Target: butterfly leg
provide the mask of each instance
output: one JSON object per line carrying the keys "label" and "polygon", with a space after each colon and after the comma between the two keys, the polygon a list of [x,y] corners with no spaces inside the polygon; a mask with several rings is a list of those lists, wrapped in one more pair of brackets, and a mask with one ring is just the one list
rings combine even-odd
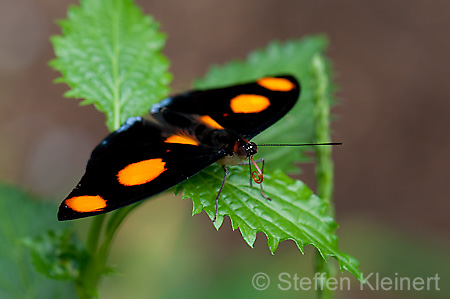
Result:
{"label": "butterfly leg", "polygon": [[[251,189],[253,186],[252,170],[251,166],[252,162],[251,164],[251,158],[249,158],[249,160],[245,162],[241,162],[236,165],[248,165],[249,167],[249,183]],[[260,159],[259,159],[257,160],[255,161],[258,162],[259,162]]]}
{"label": "butterfly leg", "polygon": [[[251,164],[251,158],[249,158],[249,160],[245,162],[241,162],[236,165],[248,165],[249,167],[249,183],[251,189],[253,186],[252,170],[251,166],[252,162]],[[260,160],[256,160],[257,163]]]}
{"label": "butterfly leg", "polygon": [[248,162],[249,168],[249,172],[250,188],[252,188],[253,187],[252,170],[251,164],[250,157]]}
{"label": "butterfly leg", "polygon": [[213,221],[214,223],[217,218],[218,214],[218,211],[219,197],[221,193],[226,180],[229,174],[229,170],[228,169],[224,164],[223,167],[223,168],[225,172],[220,188],[218,193],[216,197],[215,204],[216,202],[216,208],[214,217]]}

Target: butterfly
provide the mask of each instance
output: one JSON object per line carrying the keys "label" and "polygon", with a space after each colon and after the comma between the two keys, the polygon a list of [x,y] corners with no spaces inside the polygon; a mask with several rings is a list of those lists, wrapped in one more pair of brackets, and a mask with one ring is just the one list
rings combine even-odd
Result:
{"label": "butterfly", "polygon": [[[214,89],[191,91],[165,99],[151,107],[149,118],[131,117],[118,129],[105,138],[93,151],[87,164],[85,173],[79,182],[61,204],[58,213],[58,221],[69,220],[106,213],[142,200],[166,190],[189,178],[215,162],[223,166],[225,174],[216,199],[216,212],[214,220],[217,216],[219,196],[228,174],[227,164],[235,165],[243,161],[255,165],[257,170],[252,173],[254,182],[262,184],[263,172],[253,158],[257,151],[257,145],[250,140],[282,118],[296,103],[300,94],[300,83],[292,76],[261,77],[255,82]],[[261,192],[263,196],[269,199],[264,193],[261,185]]]}

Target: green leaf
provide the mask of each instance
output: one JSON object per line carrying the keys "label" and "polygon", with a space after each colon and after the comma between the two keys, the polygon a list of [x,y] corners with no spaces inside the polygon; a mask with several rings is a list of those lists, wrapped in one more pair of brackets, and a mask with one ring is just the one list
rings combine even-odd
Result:
{"label": "green leaf", "polygon": [[[337,226],[327,210],[328,206],[322,199],[318,197],[301,181],[294,181],[280,171],[295,171],[294,162],[304,161],[308,158],[297,148],[291,147],[263,148],[259,147],[258,152],[266,161],[267,169],[279,169],[272,173],[266,171],[264,175],[264,191],[273,201],[268,201],[263,198],[257,185],[250,189],[248,171],[240,167],[232,167],[232,173],[225,184],[219,199],[219,215],[214,224],[217,229],[221,227],[225,215],[229,215],[233,229],[239,228],[244,240],[252,247],[258,232],[262,232],[267,236],[269,249],[273,254],[280,241],[290,239],[294,241],[302,253],[305,245],[309,244],[315,246],[323,258],[331,256],[336,258],[342,270],[347,270],[361,280],[363,279],[356,260],[338,249],[337,237],[334,233]],[[282,74],[292,74],[300,80],[302,87],[301,97],[298,104],[279,122],[254,139],[258,143],[314,143],[315,131],[314,108],[316,79],[311,71],[313,57],[324,52],[327,42],[323,35],[284,42],[274,42],[264,49],[252,52],[245,61],[235,61],[222,66],[212,67],[206,77],[196,82],[196,87],[201,89],[252,81],[263,76]],[[223,177],[223,170],[215,164],[178,186],[176,190],[184,190],[183,198],[193,198],[193,214],[200,213],[203,209],[213,220],[215,211],[215,199]],[[328,86],[326,92],[329,100],[334,87]],[[331,69],[328,64],[326,75],[330,77]]]}
{"label": "green leaf", "polygon": [[165,35],[158,31],[159,24],[150,17],[144,15],[132,0],[82,0],[80,6],[72,6],[69,10],[67,19],[59,22],[63,32],[63,36],[53,36],[52,41],[57,58],[50,62],[51,66],[62,73],[62,77],[56,80],[68,84],[71,89],[64,96],[84,99],[82,105],[93,104],[97,109],[105,114],[108,128],[113,131],[129,117],[146,114],[151,105],[167,95],[171,75],[167,72],[169,62],[161,53],[165,40]]}
{"label": "green leaf", "polygon": [[[243,82],[253,81],[262,76],[282,74],[292,74],[300,81],[302,89],[299,101],[287,115],[277,123],[262,133],[253,140],[257,143],[309,143],[314,142],[314,120],[313,116],[314,104],[314,84],[315,80],[310,71],[313,56],[326,50],[327,40],[324,36],[313,36],[297,40],[292,40],[285,42],[272,42],[265,48],[251,52],[245,61],[233,61],[221,66],[213,66],[204,78],[196,81],[195,86],[202,89],[230,85]],[[294,167],[294,162],[305,161],[309,160],[304,153],[308,148],[280,147],[273,148],[261,147],[257,150],[265,160],[269,169],[281,169],[287,172],[297,172],[298,168]],[[335,87],[330,87],[330,92]],[[328,68],[328,74],[332,70]]]}
{"label": "green leaf", "polygon": [[76,294],[75,290],[71,284],[64,282],[57,282],[48,279],[34,269],[30,258],[29,249],[24,246],[24,240],[28,240],[36,237],[45,231],[56,227],[67,228],[67,224],[58,223],[55,215],[57,208],[54,204],[40,201],[26,193],[13,187],[0,183],[0,298],[73,298]]}
{"label": "green leaf", "polygon": [[[258,184],[250,189],[248,173],[242,166],[230,167],[230,175],[220,195],[219,204],[219,215],[214,224],[217,229],[221,227],[225,214],[230,217],[233,229],[239,228],[244,239],[251,248],[255,241],[257,232],[262,232],[267,236],[269,249],[273,254],[278,246],[279,242],[289,239],[294,241],[302,253],[304,246],[309,244],[315,246],[323,257],[334,256],[340,264],[341,270],[346,269],[358,278],[363,279],[358,266],[358,262],[348,255],[339,251],[337,239],[334,232],[337,226],[332,217],[327,214],[327,205],[308,188],[303,182],[289,178],[279,170],[264,173],[264,192],[273,200],[269,201],[262,197]],[[221,167],[215,165],[208,168],[177,187],[184,190],[183,198],[193,198],[193,214],[197,214],[204,210],[213,220],[215,211],[215,197],[222,180],[224,172]]]}
{"label": "green leaf", "polygon": [[24,240],[25,245],[31,250],[33,264],[38,271],[48,277],[53,279],[66,280],[76,280],[79,275],[79,270],[82,264],[86,262],[89,254],[75,240],[73,231],[63,230],[55,231],[51,230],[34,238],[28,238]]}

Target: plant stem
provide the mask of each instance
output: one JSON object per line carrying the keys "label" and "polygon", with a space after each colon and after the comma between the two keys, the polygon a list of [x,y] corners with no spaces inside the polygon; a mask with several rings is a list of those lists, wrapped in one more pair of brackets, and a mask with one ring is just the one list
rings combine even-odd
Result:
{"label": "plant stem", "polygon": [[101,232],[106,215],[104,214],[93,217],[90,228],[87,240],[86,247],[86,248],[89,253],[89,254],[94,255],[97,249],[98,244]]}
{"label": "plant stem", "polygon": [[107,260],[111,247],[114,236],[117,230],[122,222],[125,218],[133,209],[140,204],[134,204],[129,206],[122,208],[114,212],[109,219],[108,223],[105,229],[104,238],[103,242],[99,248],[97,256],[99,265],[100,264],[101,268],[106,270],[106,264]]}
{"label": "plant stem", "polygon": [[79,298],[94,298],[96,291],[98,282],[103,271],[102,267],[99,265],[97,257],[98,251],[98,246],[103,226],[106,216],[106,214],[96,216],[92,219],[86,243],[87,257],[85,262],[81,261],[80,266],[79,276],[76,282],[76,288]]}
{"label": "plant stem", "polygon": [[[329,79],[326,72],[324,59],[320,54],[316,54],[313,58],[312,63],[312,72],[315,79],[315,104],[314,108],[315,130],[315,142],[319,143],[326,142],[330,142],[330,100],[328,97],[328,85]],[[334,171],[333,173],[333,163],[331,155],[332,150],[332,146],[316,146],[316,169],[315,167],[317,186],[317,193],[328,206],[328,214],[334,218],[334,208],[332,200]],[[318,298],[323,299],[333,298],[333,291],[327,288],[327,280],[333,276],[334,268],[317,252],[315,263],[315,271],[318,273],[324,273],[321,287],[318,288],[317,293]]]}

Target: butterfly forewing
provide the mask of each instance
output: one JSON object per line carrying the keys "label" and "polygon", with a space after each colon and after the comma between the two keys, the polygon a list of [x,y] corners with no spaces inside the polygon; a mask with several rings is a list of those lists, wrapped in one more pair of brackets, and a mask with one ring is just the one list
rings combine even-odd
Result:
{"label": "butterfly forewing", "polygon": [[157,113],[163,109],[168,109],[182,114],[206,116],[225,129],[234,133],[246,139],[250,139],[269,127],[281,118],[291,109],[298,99],[300,92],[300,86],[297,80],[291,76],[280,76],[276,77],[268,77],[262,78],[255,82],[251,83],[215,89],[188,92],[184,94],[165,99],[152,107],[152,112]]}
{"label": "butterfly forewing", "polygon": [[167,132],[162,132],[150,122],[139,120],[130,125],[110,135],[95,149],[89,161],[84,175],[78,184],[61,204],[58,215],[58,220],[67,220],[85,217],[108,212],[133,203],[159,193],[187,179],[224,156],[221,150],[198,144],[190,136],[174,135],[167,137],[161,137]]}

